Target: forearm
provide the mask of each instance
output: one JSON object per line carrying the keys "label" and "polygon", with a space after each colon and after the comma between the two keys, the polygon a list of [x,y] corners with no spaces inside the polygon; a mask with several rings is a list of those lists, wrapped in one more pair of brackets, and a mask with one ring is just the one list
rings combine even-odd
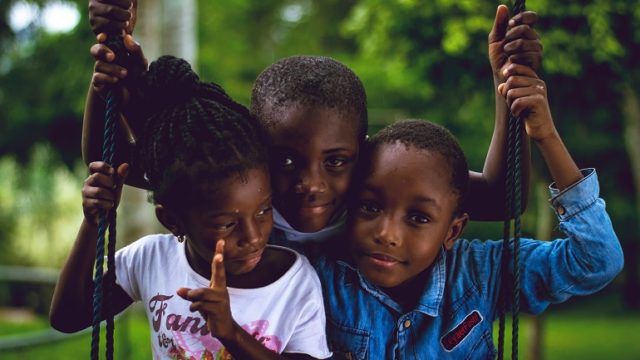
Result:
{"label": "forearm", "polygon": [[[505,204],[506,194],[505,190],[506,174],[506,156],[508,129],[509,109],[504,98],[498,91],[499,80],[494,76],[495,116],[494,129],[482,173],[470,172],[470,182],[466,209],[472,220],[503,220],[507,218]],[[528,199],[528,187],[530,163],[529,139],[523,130],[521,141],[522,147],[520,166],[522,183],[521,192],[522,205],[521,210],[525,210]]]}
{"label": "forearm", "polygon": [[53,294],[50,312],[50,322],[53,327],[64,332],[76,332],[91,325],[93,282],[92,278],[97,234],[97,226],[83,220],[75,242],[61,272]]}
{"label": "forearm", "polygon": [[552,135],[535,142],[540,150],[543,158],[558,189],[561,191],[583,178],[582,174],[569,153],[557,132],[556,130]]}
{"label": "forearm", "polygon": [[285,359],[316,359],[304,354],[282,355],[274,352],[268,349],[256,339],[248,333],[237,324],[234,325],[236,329],[233,336],[228,339],[219,339],[223,344],[229,353],[236,359],[274,360]]}
{"label": "forearm", "polygon": [[94,90],[90,85],[85,104],[85,109],[83,118],[82,137],[81,141],[82,155],[84,162],[88,164],[93,161],[97,161],[102,159],[102,152],[103,134],[104,126],[103,122],[105,109],[105,103]]}
{"label": "forearm", "polygon": [[[82,136],[81,143],[83,160],[87,164],[96,161],[102,161],[102,150],[104,138],[104,127],[105,103],[101,97],[90,87],[87,95],[83,120]],[[125,182],[128,185],[143,189],[149,189],[149,185],[144,178],[144,172],[137,163],[134,158],[134,153],[137,139],[127,120],[120,114],[119,123],[120,130],[116,135],[116,152],[114,161],[116,164],[125,163],[130,163],[130,170]]]}

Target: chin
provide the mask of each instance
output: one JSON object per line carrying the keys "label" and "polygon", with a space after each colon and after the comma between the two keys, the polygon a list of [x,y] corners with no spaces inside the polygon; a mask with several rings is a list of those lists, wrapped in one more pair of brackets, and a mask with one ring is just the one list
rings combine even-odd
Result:
{"label": "chin", "polygon": [[366,267],[364,267],[359,264],[358,263],[358,267],[363,275],[368,281],[381,288],[392,288],[398,286],[403,282],[398,281],[397,277],[392,274],[374,270]]}

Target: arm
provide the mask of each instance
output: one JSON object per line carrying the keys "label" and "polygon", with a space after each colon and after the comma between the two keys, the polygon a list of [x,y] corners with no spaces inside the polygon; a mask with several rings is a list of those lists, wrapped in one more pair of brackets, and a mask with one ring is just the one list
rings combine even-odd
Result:
{"label": "arm", "polygon": [[[123,184],[120,184],[115,192],[111,190],[113,186],[113,181],[110,175],[111,169],[104,163],[91,163],[90,168],[92,173],[87,179],[83,187],[83,207],[85,216],[69,256],[64,265],[54,291],[49,317],[52,327],[63,332],[75,332],[83,329],[91,325],[93,316],[93,269],[98,228],[98,211],[111,209],[117,201]],[[114,313],[118,313],[125,309],[132,301],[120,287],[116,285],[113,307]],[[121,176],[126,176],[127,165],[123,165],[117,170]]]}
{"label": "arm", "polygon": [[[469,190],[465,209],[473,220],[502,220],[506,219],[505,210],[505,186],[506,164],[505,164],[509,110],[504,98],[497,90],[498,85],[505,81],[504,69],[512,63],[524,64],[536,69],[540,64],[542,48],[537,34],[532,27],[537,21],[537,15],[533,12],[526,12],[516,15],[509,21],[507,8],[502,4],[497,10],[493,28],[488,38],[489,46],[489,57],[493,72],[496,118],[491,143],[488,150],[482,173],[470,172]],[[528,193],[529,167],[529,152],[528,137],[523,133],[522,142],[521,164],[522,176],[522,212],[526,208]]]}
{"label": "arm", "polygon": [[[102,160],[103,129],[103,122],[105,111],[104,95],[106,86],[114,85],[124,80],[128,74],[128,69],[115,63],[115,55],[106,45],[96,44],[91,49],[91,53],[96,61],[93,77],[85,105],[82,136],[82,156],[86,164]],[[133,40],[132,35],[137,19],[137,0],[89,0],[89,22],[100,43],[106,41],[106,33],[123,33],[125,46],[130,54],[130,62],[136,67],[135,71],[139,70],[144,71],[147,67],[147,61],[140,46]],[[136,137],[126,118],[122,114],[119,123],[121,131],[116,135],[117,156],[116,163],[126,162],[132,165],[126,184],[140,188],[148,189],[148,185],[144,178],[144,173],[135,161],[135,153]],[[123,93],[124,100],[128,99],[128,89],[124,88]]]}
{"label": "arm", "polygon": [[524,119],[526,132],[539,149],[555,183],[552,202],[560,221],[560,228],[568,238],[550,242],[526,241],[521,244],[521,260],[527,271],[522,273],[521,281],[525,308],[533,312],[541,312],[549,302],[561,302],[573,295],[587,295],[599,290],[607,284],[622,270],[623,264],[622,250],[606,210],[604,201],[598,197],[598,183],[594,171],[581,172],[564,145],[554,125],[547,100],[546,86],[529,67],[514,64],[508,68],[508,80],[498,88],[506,98],[512,112]]}
{"label": "arm", "polygon": [[[115,63],[115,54],[106,46],[100,43],[92,46],[91,53],[96,60],[93,77],[85,105],[81,142],[83,160],[88,164],[94,161],[102,161],[102,154],[105,108],[104,97],[106,93],[106,87],[115,85],[124,80],[129,73],[127,69]],[[115,163],[128,163],[132,165],[126,183],[139,188],[148,189],[148,185],[144,177],[144,172],[136,160],[136,137],[127,119],[121,114],[119,121],[120,130],[116,136],[116,156]],[[146,69],[147,63],[142,52],[140,45],[135,42],[131,36],[127,35],[123,40],[131,56],[131,63],[138,64],[134,66]],[[122,98],[125,103],[129,100],[129,88],[123,88]],[[103,41],[106,37],[101,33],[98,38]]]}

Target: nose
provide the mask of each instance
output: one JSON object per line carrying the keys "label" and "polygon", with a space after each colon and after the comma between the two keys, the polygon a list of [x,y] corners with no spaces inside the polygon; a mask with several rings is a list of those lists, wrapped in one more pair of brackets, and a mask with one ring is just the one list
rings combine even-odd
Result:
{"label": "nose", "polygon": [[323,193],[326,189],[326,183],[321,170],[312,166],[309,166],[300,172],[299,180],[295,187],[295,191],[299,194],[310,193]]}
{"label": "nose", "polygon": [[243,232],[240,237],[240,246],[250,246],[258,244],[264,239],[264,235],[258,223],[255,219],[251,219],[253,220],[248,220],[245,224],[243,228]]}
{"label": "nose", "polygon": [[396,219],[390,214],[381,218],[376,231],[375,238],[375,242],[382,245],[393,246],[399,246],[401,243],[401,236],[398,223]]}

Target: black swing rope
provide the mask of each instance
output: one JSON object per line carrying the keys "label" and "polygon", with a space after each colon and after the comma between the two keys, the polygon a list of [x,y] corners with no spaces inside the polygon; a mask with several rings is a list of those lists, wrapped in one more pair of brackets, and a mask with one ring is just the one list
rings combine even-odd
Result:
{"label": "black swing rope", "polygon": [[[98,235],[97,239],[94,280],[91,360],[99,360],[100,325],[103,313],[106,321],[106,359],[113,360],[114,346],[114,319],[112,305],[112,296],[116,281],[115,266],[116,220],[116,210],[114,208],[106,212],[101,212],[98,227]],[[115,151],[115,135],[117,131],[121,101],[119,88],[114,87],[107,89],[106,100],[102,160],[117,169],[113,162]],[[117,59],[122,59],[126,57],[126,51],[121,36],[111,36],[105,43],[115,54]],[[105,238],[108,229],[107,258],[107,273],[103,272],[105,249]],[[114,181],[117,174],[114,170]]]}
{"label": "black swing rope", "polygon": [[[512,339],[512,360],[518,359],[518,341],[520,298],[520,262],[519,257],[521,230],[522,188],[521,158],[522,154],[522,124],[520,119],[511,114],[509,115],[506,156],[506,181],[505,186],[506,192],[505,201],[507,215],[503,227],[503,248],[501,270],[501,281],[499,330],[498,341],[498,359],[502,360],[504,356],[505,330],[505,315],[509,308],[508,291],[511,284]],[[525,10],[525,0],[514,0],[513,14],[515,15]],[[509,260],[513,260],[513,277],[510,285],[508,281]],[[510,238],[511,220],[513,218],[513,238]]]}

